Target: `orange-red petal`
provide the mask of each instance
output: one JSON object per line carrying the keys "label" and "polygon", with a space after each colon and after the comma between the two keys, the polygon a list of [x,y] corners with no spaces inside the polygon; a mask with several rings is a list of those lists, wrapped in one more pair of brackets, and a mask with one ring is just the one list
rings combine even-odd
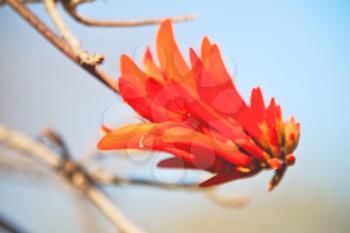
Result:
{"label": "orange-red petal", "polygon": [[161,68],[168,79],[173,80],[179,83],[193,87],[195,86],[194,80],[187,76],[190,70],[184,59],[181,54],[180,50],[179,50],[175,40],[171,22],[171,20],[166,20],[161,23],[160,28],[157,34],[156,45],[157,45],[156,49]]}
{"label": "orange-red petal", "polygon": [[[237,166],[249,166],[252,161],[252,158],[245,154],[241,153],[233,143],[224,143],[207,135],[200,133],[182,124],[177,124],[170,122],[158,123],[160,124],[146,123],[126,126],[115,130],[102,138],[98,145],[98,149],[107,150],[130,149],[158,150],[173,153],[175,151],[168,151],[169,148],[174,148],[186,151],[193,155],[193,157],[190,161],[194,163],[198,166],[204,166],[208,165],[208,168],[216,163],[216,158],[217,156]],[[212,164],[201,164],[204,163],[212,162]],[[188,160],[189,158],[182,158]]]}

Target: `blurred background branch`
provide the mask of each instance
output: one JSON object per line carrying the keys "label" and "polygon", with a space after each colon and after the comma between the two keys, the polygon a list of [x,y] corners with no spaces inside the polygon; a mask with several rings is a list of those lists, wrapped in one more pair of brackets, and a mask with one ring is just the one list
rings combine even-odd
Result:
{"label": "blurred background branch", "polygon": [[103,191],[99,189],[97,184],[91,180],[90,176],[85,172],[84,168],[70,160],[62,160],[60,156],[51,151],[42,144],[20,133],[10,129],[4,126],[0,125],[0,142],[6,146],[21,153],[29,154],[52,169],[54,171],[58,172],[71,184],[85,195],[101,212],[115,227],[123,232],[133,232],[142,233],[144,231],[130,223],[128,219],[118,210],[116,206],[107,196]]}
{"label": "blurred background branch", "polygon": [[0,232],[11,233],[27,233],[27,231],[25,231],[11,221],[7,218],[6,218],[0,214]]}
{"label": "blurred background branch", "polygon": [[[25,4],[30,3],[40,3],[43,1],[41,0],[21,0],[19,1]],[[0,0],[0,6],[4,5],[5,3],[6,5],[6,0]]]}

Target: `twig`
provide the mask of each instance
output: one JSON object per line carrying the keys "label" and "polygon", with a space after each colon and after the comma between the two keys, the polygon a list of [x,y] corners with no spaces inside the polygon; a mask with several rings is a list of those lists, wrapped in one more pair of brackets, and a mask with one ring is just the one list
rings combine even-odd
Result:
{"label": "twig", "polygon": [[106,225],[102,224],[91,209],[90,206],[86,205],[86,200],[84,199],[80,199],[81,195],[74,195],[74,203],[73,201],[74,207],[74,212],[75,212],[78,219],[79,223],[82,227],[82,232],[89,233],[93,233],[108,232],[106,229]]}
{"label": "twig", "polygon": [[64,54],[74,62],[80,66],[100,81],[104,84],[110,89],[117,93],[118,93],[118,88],[114,79],[113,79],[103,72],[96,68],[97,67],[85,64],[81,64],[79,57],[77,57],[72,48],[64,42],[49,28],[37,17],[19,0],[5,0],[12,8],[30,24],[52,44]]}
{"label": "twig", "polygon": [[61,173],[66,179],[68,181],[82,192],[101,212],[105,216],[109,219],[111,223],[123,232],[128,233],[142,233],[143,231],[130,223],[124,215],[117,209],[115,205],[103,192],[98,189],[96,184],[90,180],[90,178],[83,168],[71,161],[64,161],[57,155],[48,149],[43,145],[24,135],[13,130],[8,129],[4,126],[0,125],[0,142],[13,149],[19,152],[24,152],[29,154],[44,162],[56,171],[61,171]]}
{"label": "twig", "polygon": [[[49,173],[49,169],[47,169],[47,166],[41,166],[37,163],[31,158],[23,156],[19,156],[7,150],[0,150],[0,176],[7,175],[11,175],[11,177],[20,178],[22,179],[16,179],[16,181],[20,181],[27,180],[34,181],[38,183],[46,182],[51,178]],[[8,157],[9,152],[12,154]]]}
{"label": "twig", "polygon": [[108,197],[95,187],[91,186],[86,192],[86,194],[89,198],[102,212],[105,216],[106,217],[111,220],[112,223],[114,223],[115,227],[120,228],[121,232],[128,233],[144,233],[146,232],[132,224],[131,224],[127,218],[117,209],[116,210],[115,205],[110,199],[106,198]]}
{"label": "twig", "polygon": [[133,185],[144,186],[163,189],[167,189],[171,190],[173,189],[191,191],[200,191],[209,190],[204,188],[199,188],[199,187],[198,183],[165,183],[139,178],[131,178],[123,177],[115,175],[107,175],[104,171],[104,175],[100,170],[97,172],[91,172],[91,175],[92,179],[100,184],[107,185]]}
{"label": "twig", "polygon": [[[75,0],[77,1],[67,0],[61,0],[66,10],[74,19],[83,24],[88,26],[105,27],[133,27],[151,25],[158,24],[162,22],[165,18],[150,19],[141,20],[123,21],[109,21],[92,19],[84,16],[80,15],[77,10],[77,6],[81,4],[81,3],[85,3],[87,1]],[[190,15],[178,16],[170,17],[166,17],[166,18],[170,18],[173,22],[178,23],[193,20],[197,17],[194,13]]]}
{"label": "twig", "polygon": [[[40,3],[43,1],[41,0],[21,0],[21,2],[25,4],[30,3]],[[0,6],[2,6],[7,2],[5,0],[0,0]]]}
{"label": "twig", "polygon": [[45,128],[42,133],[44,137],[48,139],[51,142],[57,147],[61,150],[60,156],[61,155],[63,160],[68,160],[72,158],[67,145],[63,138],[56,132],[53,130],[49,128]]}
{"label": "twig", "polygon": [[19,152],[26,153],[34,156],[41,161],[43,161],[49,165],[54,168],[58,168],[61,164],[61,159],[54,153],[41,144],[22,134],[15,131],[9,129],[4,126],[0,125],[0,142],[4,143],[8,147],[12,148]]}
{"label": "twig", "polygon": [[23,233],[27,232],[21,229],[12,222],[0,215],[0,230],[2,232],[1,230],[4,230],[9,233]]}
{"label": "twig", "polygon": [[56,2],[55,0],[43,0],[44,5],[46,10],[48,14],[51,18],[53,22],[64,39],[67,43],[72,49],[75,54],[79,59],[81,64],[93,65],[100,64],[104,61],[104,56],[100,54],[91,54],[87,53],[84,49],[82,49],[79,41],[68,28],[65,24],[59,13],[57,9]]}
{"label": "twig", "polygon": [[109,175],[100,171],[90,173],[93,180],[100,184],[107,185],[135,185],[156,188],[171,190],[177,190],[199,192],[204,192],[209,200],[217,204],[225,207],[234,208],[238,208],[243,207],[249,204],[250,200],[247,196],[238,196],[232,197],[232,195],[228,194],[225,195],[221,193],[218,188],[200,188],[198,183],[166,183],[158,182],[151,180],[144,179],[138,178],[129,178],[123,177],[116,175]]}

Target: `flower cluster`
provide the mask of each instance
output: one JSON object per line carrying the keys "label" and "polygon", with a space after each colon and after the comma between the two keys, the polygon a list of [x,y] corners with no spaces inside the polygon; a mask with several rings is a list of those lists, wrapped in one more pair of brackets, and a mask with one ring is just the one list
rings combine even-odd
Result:
{"label": "flower cluster", "polygon": [[163,160],[159,163],[159,167],[194,169],[205,170],[215,175],[199,185],[205,187],[216,185],[230,181],[255,175],[264,169],[273,169],[276,173],[269,184],[269,190],[273,189],[280,181],[288,166],[294,164],[295,160],[293,153],[298,143],[300,125],[292,118],[288,121],[283,121],[280,106],[276,104],[273,98],[266,106],[260,88],[253,89],[251,95],[250,102],[246,103],[236,89],[231,77],[224,65],[218,46],[210,42],[208,38],[203,39],[199,56],[194,50],[190,48],[190,66],[183,58],[175,41],[170,20],[166,20],[161,25],[157,35],[156,44],[156,52],[159,64],[154,61],[150,49],[146,50],[144,57],[142,71],[127,55],[122,55],[120,61],[121,76],[118,83],[120,93],[126,103],[132,107],[139,115],[147,120],[143,123],[127,125],[117,129],[106,129],[106,133],[98,144],[98,148],[102,150],[114,150],[129,149],[161,151],[174,155],[174,157]]}

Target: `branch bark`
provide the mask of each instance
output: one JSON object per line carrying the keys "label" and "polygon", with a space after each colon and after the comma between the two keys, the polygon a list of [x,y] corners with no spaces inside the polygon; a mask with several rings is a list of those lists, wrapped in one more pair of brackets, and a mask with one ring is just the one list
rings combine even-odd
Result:
{"label": "branch bark", "polygon": [[55,0],[43,0],[44,5],[46,10],[48,14],[51,18],[56,27],[66,42],[71,48],[75,54],[79,59],[81,64],[94,65],[100,64],[104,61],[104,56],[100,54],[90,54],[83,49],[80,44],[80,42],[69,29],[64,22],[62,18],[57,9],[57,5]]}
{"label": "branch bark", "polygon": [[0,231],[3,230],[9,233],[25,233],[27,232],[20,228],[12,222],[0,215]]}
{"label": "branch bark", "polygon": [[20,133],[10,129],[4,126],[0,125],[0,143],[2,143],[8,147],[22,153],[29,154],[47,165],[55,171],[60,173],[65,179],[67,181],[84,194],[107,219],[117,228],[126,233],[143,233],[145,232],[131,223],[108,197],[104,192],[99,189],[97,184],[91,181],[89,176],[82,167],[78,166],[72,161],[65,161],[61,159],[59,155],[57,155],[40,143]]}
{"label": "branch bark", "polygon": [[[83,24],[88,26],[103,27],[134,27],[152,25],[158,24],[162,22],[165,18],[147,19],[141,20],[118,21],[114,21],[100,20],[93,19],[83,16],[78,13],[77,8],[80,4],[85,2],[67,0],[61,0],[65,9],[70,15],[72,17],[77,21]],[[171,19],[174,23],[178,23],[183,22],[194,20],[197,16],[195,14],[191,14],[189,15],[169,17],[165,17]]]}
{"label": "branch bark", "polygon": [[80,64],[80,59],[75,53],[69,45],[63,41],[35,15],[19,0],[5,0],[5,2],[9,4],[19,15],[33,27],[43,36],[54,46],[58,49],[71,60],[89,73],[104,84],[110,89],[116,93],[118,93],[118,87],[116,81],[93,65],[85,64]]}

